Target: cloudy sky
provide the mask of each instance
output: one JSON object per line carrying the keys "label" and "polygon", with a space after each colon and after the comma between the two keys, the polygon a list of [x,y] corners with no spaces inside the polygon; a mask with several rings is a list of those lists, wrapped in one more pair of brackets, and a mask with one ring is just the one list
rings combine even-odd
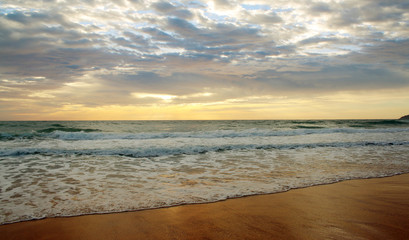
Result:
{"label": "cloudy sky", "polygon": [[194,1],[118,0],[114,1],[98,0],[0,0],[0,120],[151,119],[298,119],[361,118],[396,118],[409,113],[409,2],[405,0],[256,0],[252,1],[232,0]]}

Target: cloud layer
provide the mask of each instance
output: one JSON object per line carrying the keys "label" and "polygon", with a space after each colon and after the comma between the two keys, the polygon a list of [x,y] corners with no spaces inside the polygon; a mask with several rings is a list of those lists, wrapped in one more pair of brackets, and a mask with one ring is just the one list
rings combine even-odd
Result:
{"label": "cloud layer", "polygon": [[[109,107],[184,106],[190,105],[205,106],[221,104],[239,108],[238,103],[274,104],[273,98],[303,98],[308,99],[342,93],[383,92],[409,88],[409,2],[397,0],[385,1],[378,0],[276,1],[258,0],[254,1],[228,0],[198,1],[185,0],[173,1],[130,0],[110,1],[99,0],[77,1],[50,0],[46,1],[7,0],[0,3],[0,111],[5,119],[16,119],[20,116],[46,116],[74,106],[90,109]],[[401,110],[408,110],[409,105],[401,106]]]}

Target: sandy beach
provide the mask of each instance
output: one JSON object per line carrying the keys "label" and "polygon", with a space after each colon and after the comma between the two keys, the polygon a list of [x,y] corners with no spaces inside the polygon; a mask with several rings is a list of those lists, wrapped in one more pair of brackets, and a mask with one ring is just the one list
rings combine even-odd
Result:
{"label": "sandy beach", "polygon": [[293,190],[283,193],[247,197],[207,204],[187,205],[168,208],[121,213],[47,219],[10,224],[0,226],[0,239],[153,239],[409,239],[409,174],[390,177],[359,180],[351,180],[333,184],[317,186]]}

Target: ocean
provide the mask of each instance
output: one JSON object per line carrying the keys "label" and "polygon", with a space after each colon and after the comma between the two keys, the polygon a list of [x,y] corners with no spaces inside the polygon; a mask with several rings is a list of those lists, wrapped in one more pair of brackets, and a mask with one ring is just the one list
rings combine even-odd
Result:
{"label": "ocean", "polygon": [[139,210],[186,204],[212,202],[243,196],[281,192],[292,189],[353,179],[389,176],[409,172],[409,121],[399,120],[308,120],[303,121],[281,120],[254,121],[58,121],[0,122],[0,224],[50,217],[66,216]]}

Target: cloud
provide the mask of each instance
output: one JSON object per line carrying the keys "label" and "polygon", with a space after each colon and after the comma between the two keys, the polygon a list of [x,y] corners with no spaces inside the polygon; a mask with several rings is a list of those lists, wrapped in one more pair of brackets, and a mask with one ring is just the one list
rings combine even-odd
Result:
{"label": "cloud", "polygon": [[168,14],[168,16],[173,16],[184,19],[190,19],[194,16],[193,15],[188,9],[183,9],[179,6],[176,6],[168,2],[162,1],[158,1],[160,2],[154,2],[152,5],[153,9],[163,14]]}
{"label": "cloud", "polygon": [[254,81],[260,82],[263,89],[270,91],[273,93],[285,92],[288,94],[294,93],[298,94],[303,93],[324,93],[346,91],[376,90],[385,89],[391,89],[404,88],[409,87],[408,72],[386,67],[375,67],[370,64],[338,64],[332,66],[328,64],[319,63],[315,63],[309,66],[315,67],[315,70],[282,71],[272,70],[263,71],[256,73],[251,76]]}
{"label": "cloud", "polygon": [[159,29],[152,27],[146,27],[141,29],[142,31],[143,32],[148,34],[155,40],[160,41],[164,41],[171,42],[175,41],[175,38],[169,34]]}
{"label": "cloud", "polygon": [[[219,78],[214,78],[214,76],[207,76],[199,73],[179,72],[174,72],[168,75],[162,75],[148,71],[140,71],[133,74],[121,74],[121,73],[114,75],[100,75],[99,77],[104,79],[106,85],[110,85],[111,88],[119,88],[120,89],[125,88],[131,92],[143,92],[147,93],[152,92],[158,94],[187,95],[199,92],[206,88],[211,88],[223,86],[229,86],[228,82],[223,81]],[[113,78],[117,80],[115,82],[109,81]],[[161,89],[157,87],[161,85]]]}
{"label": "cloud", "polygon": [[171,17],[167,19],[167,26],[174,31],[182,36],[192,37],[193,36],[198,34],[200,30],[190,22],[183,19],[178,18],[174,17]]}
{"label": "cloud", "polygon": [[7,14],[6,17],[7,19],[21,23],[28,23],[27,18],[23,13],[19,12],[15,12],[13,13]]}
{"label": "cloud", "polygon": [[170,3],[169,2],[161,1],[160,2],[156,2],[152,4],[152,7],[156,10],[164,13],[176,10],[178,8],[176,7]]}
{"label": "cloud", "polygon": [[267,12],[269,13],[260,13],[252,15],[249,19],[251,21],[257,24],[261,24],[266,25],[280,23],[283,21],[281,17],[279,17],[276,13],[272,12]]}
{"label": "cloud", "polygon": [[313,13],[317,14],[328,13],[332,12],[330,4],[323,2],[314,2],[310,7],[310,11]]}
{"label": "cloud", "polygon": [[[300,94],[328,94],[343,91],[376,91],[384,89],[400,89],[408,87],[409,25],[408,2],[395,0],[388,1],[374,0],[352,1],[278,1],[256,0],[249,5],[246,1],[234,0],[192,1],[188,0],[172,1],[140,0],[105,1],[53,1],[5,0],[0,7],[0,100],[21,109],[24,101],[30,101],[33,107],[43,105],[42,100],[53,97],[53,107],[63,106],[69,100],[73,104],[92,107],[110,105],[165,104],[160,98],[134,98],[133,93],[173,96],[166,104],[178,104],[204,102],[243,101],[256,101],[254,96],[294,96]],[[201,93],[212,93],[206,96]]]}

